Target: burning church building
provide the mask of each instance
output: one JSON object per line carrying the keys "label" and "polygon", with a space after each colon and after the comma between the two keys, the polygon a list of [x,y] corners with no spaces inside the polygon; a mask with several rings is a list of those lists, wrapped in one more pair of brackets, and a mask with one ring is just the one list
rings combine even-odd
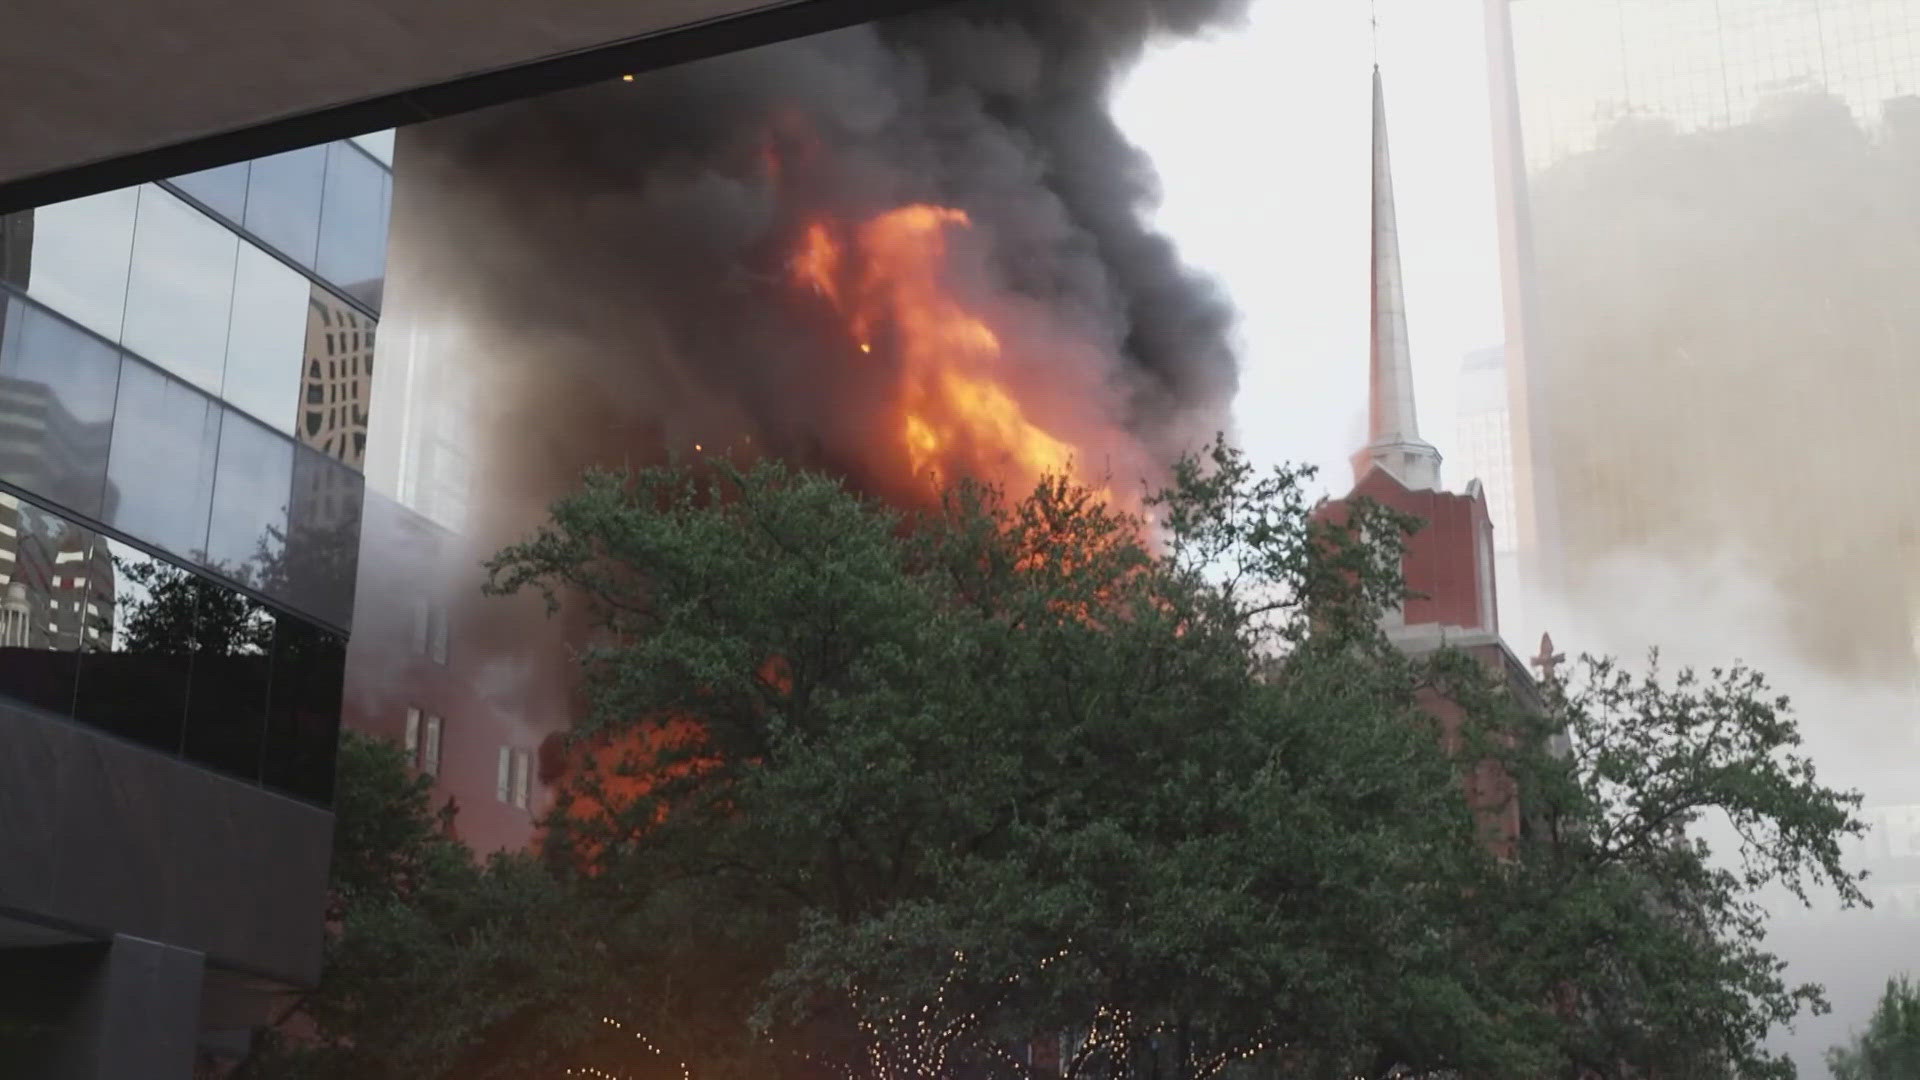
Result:
{"label": "burning church building", "polygon": [[584,470],[719,453],[741,460],[766,455],[844,475],[860,489],[906,507],[930,501],[942,482],[969,475],[1019,490],[1062,470],[1128,504],[1178,454],[1224,428],[1236,377],[1229,306],[1143,219],[1157,196],[1152,168],[1108,114],[1112,84],[1151,41],[1231,22],[1242,0],[995,0],[959,4],[417,125],[398,132],[390,262],[366,461],[369,492],[345,704],[347,724],[402,740],[458,808],[457,831],[480,851],[527,843],[560,757],[551,747],[574,713],[567,652],[585,628],[543,618],[539,606],[479,597],[482,560],[529,530]]}

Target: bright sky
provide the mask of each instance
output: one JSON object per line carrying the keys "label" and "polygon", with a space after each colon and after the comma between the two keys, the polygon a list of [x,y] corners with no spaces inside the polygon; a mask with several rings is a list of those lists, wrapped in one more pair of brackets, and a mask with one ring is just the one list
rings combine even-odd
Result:
{"label": "bright sky", "polygon": [[[1320,465],[1324,482],[1342,490],[1351,480],[1347,458],[1364,440],[1368,346],[1368,242],[1371,34],[1366,0],[1256,0],[1245,29],[1160,49],[1133,75],[1116,104],[1121,123],[1158,165],[1166,195],[1158,220],[1191,264],[1217,277],[1241,311],[1242,379],[1235,417],[1243,447],[1259,462],[1305,461]],[[1466,352],[1503,341],[1482,0],[1378,0],[1379,36],[1422,434],[1448,456],[1455,441],[1455,381]],[[1444,479],[1454,487],[1471,479],[1448,469]]]}

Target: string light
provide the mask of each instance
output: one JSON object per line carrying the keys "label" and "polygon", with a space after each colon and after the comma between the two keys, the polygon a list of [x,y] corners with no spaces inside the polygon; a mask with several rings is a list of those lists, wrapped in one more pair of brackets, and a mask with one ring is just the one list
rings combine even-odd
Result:
{"label": "string light", "polygon": [[[847,990],[862,1041],[859,1065],[833,1063],[841,1080],[949,1080],[954,1049],[965,1045],[988,1054],[1009,1067],[1037,1076],[1033,1066],[996,1042],[967,1040],[982,1026],[979,1012],[947,1015],[949,993],[963,973],[967,954],[957,949],[952,954],[953,963],[929,1000],[895,1013],[888,995],[866,993],[856,984]],[[1145,1037],[1165,1035],[1174,1029],[1168,1021],[1144,1024],[1129,1010],[1104,1004],[1097,1008],[1070,1054],[1063,1045],[1060,1076],[1069,1080],[1089,1076],[1104,1061],[1109,1072],[1122,1077],[1133,1074],[1128,1051]],[[1233,1065],[1289,1045],[1270,1036],[1198,1060],[1191,1080],[1212,1080]],[[668,1055],[641,1032],[631,1030],[611,1015],[600,1018],[603,1026],[630,1036],[657,1059]],[[633,1080],[631,1075],[583,1065],[567,1069],[563,1075],[594,1080]],[[1070,957],[1071,950],[1064,947],[1034,963],[1038,972]],[[999,979],[999,986],[1012,989],[1025,978],[1017,972]],[[691,1068],[679,1061],[680,1080],[692,1080]],[[802,1059],[817,1065],[830,1064],[803,1052]]]}
{"label": "string light", "polygon": [[[619,1032],[628,1033],[645,1049],[656,1057],[665,1057],[664,1052],[642,1033],[638,1031],[629,1032],[623,1024],[613,1017],[602,1015],[601,1020],[603,1025]],[[570,1077],[576,1076],[589,1077],[595,1080],[631,1080],[628,1076],[606,1071],[593,1066],[582,1065],[568,1068],[563,1075]],[[678,1063],[682,1080],[691,1080],[691,1070],[685,1061]]]}

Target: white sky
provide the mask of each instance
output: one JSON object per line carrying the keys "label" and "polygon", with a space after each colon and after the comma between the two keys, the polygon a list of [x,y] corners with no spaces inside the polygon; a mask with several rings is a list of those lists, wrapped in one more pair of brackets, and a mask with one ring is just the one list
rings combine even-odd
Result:
{"label": "white sky", "polygon": [[[1115,102],[1120,122],[1158,165],[1166,196],[1157,219],[1190,264],[1217,277],[1241,311],[1242,383],[1234,414],[1242,444],[1257,462],[1304,461],[1321,466],[1323,483],[1341,490],[1351,481],[1347,457],[1363,443],[1368,349],[1368,231],[1372,39],[1366,0],[1254,0],[1248,26],[1209,39],[1168,46],[1149,56]],[[1383,72],[1422,434],[1449,457],[1455,442],[1455,381],[1465,353],[1503,340],[1482,0],[1378,0],[1380,64]],[[1445,482],[1458,487],[1471,478],[1448,469]]]}

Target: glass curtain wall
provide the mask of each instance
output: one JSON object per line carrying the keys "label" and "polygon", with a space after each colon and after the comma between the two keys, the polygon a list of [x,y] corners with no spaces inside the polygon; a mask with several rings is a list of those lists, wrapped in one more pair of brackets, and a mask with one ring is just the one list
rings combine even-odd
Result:
{"label": "glass curtain wall", "polygon": [[320,802],[329,799],[347,629],[351,624],[364,490],[361,479],[385,261],[392,143],[390,132],[303,149],[0,217],[0,695],[252,782]]}

